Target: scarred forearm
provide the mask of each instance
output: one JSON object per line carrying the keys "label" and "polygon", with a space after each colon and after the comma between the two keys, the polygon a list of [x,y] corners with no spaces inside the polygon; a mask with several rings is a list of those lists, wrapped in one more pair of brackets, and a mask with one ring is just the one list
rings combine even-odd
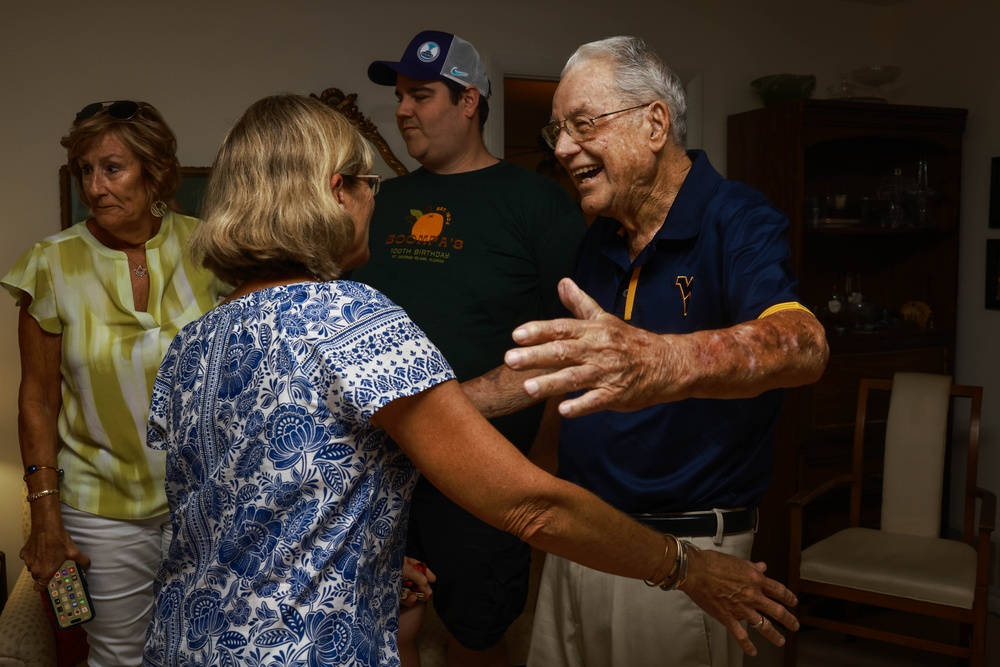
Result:
{"label": "scarred forearm", "polygon": [[[661,353],[647,350],[648,355],[659,354],[662,388],[661,401],[691,397],[706,398],[744,398],[756,396],[771,389],[804,385],[817,381],[825,368],[829,353],[823,327],[811,313],[798,309],[784,311],[725,329],[705,331],[678,336],[660,336]],[[657,362],[650,360],[646,363],[655,368]]]}
{"label": "scarred forearm", "polygon": [[514,371],[504,364],[478,377],[461,383],[462,390],[483,416],[489,419],[514,413],[524,409],[540,401],[540,398],[529,396],[524,390],[524,381],[541,373],[543,371]]}
{"label": "scarred forearm", "polygon": [[798,386],[819,379],[829,355],[823,327],[810,312],[797,308],[782,311],[729,328],[674,335],[652,333],[629,324],[603,310],[570,280],[560,282],[560,297],[575,317],[527,323],[514,331],[514,341],[523,346],[506,352],[505,361],[514,370],[552,369],[523,383],[528,396],[543,397],[583,390],[583,394],[561,402],[558,412],[564,417],[574,417],[606,409],[625,411],[641,409],[656,404],[694,397],[723,398],[751,397],[773,388]]}

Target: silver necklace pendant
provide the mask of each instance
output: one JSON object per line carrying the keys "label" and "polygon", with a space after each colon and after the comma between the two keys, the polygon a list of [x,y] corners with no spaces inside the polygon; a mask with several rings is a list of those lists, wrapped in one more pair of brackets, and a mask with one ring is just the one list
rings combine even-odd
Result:
{"label": "silver necklace pendant", "polygon": [[134,273],[136,276],[141,278],[147,275],[148,272],[146,267],[142,264],[138,264],[134,269]]}

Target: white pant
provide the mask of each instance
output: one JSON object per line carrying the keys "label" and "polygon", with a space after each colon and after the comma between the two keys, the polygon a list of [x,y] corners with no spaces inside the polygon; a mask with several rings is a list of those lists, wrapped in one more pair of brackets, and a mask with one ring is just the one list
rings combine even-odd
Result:
{"label": "white pant", "polygon": [[137,520],[118,520],[87,513],[68,507],[64,503],[61,507],[64,526],[78,547],[91,558],[91,563],[85,572],[95,614],[94,619],[82,626],[87,631],[90,648],[88,662],[89,667],[132,667],[141,665],[147,627],[151,618],[153,602],[153,581],[161,561],[167,552],[171,535],[170,514]]}
{"label": "white pant", "polygon": [[[741,667],[743,651],[724,627],[701,609],[683,592],[648,587],[644,582],[599,572],[550,554],[546,556],[535,613],[527,667]],[[712,538],[687,538],[697,547],[725,552],[743,558],[749,558],[754,535],[753,531],[724,536],[722,545],[715,545]]]}

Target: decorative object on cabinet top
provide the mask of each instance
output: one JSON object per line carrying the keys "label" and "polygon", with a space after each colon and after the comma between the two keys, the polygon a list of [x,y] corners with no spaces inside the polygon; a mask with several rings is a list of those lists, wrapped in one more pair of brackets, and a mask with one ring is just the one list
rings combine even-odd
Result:
{"label": "decorative object on cabinet top", "polygon": [[884,98],[861,95],[857,94],[861,85],[851,80],[851,73],[842,73],[840,82],[835,86],[828,86],[827,90],[830,94],[830,99],[842,101],[859,102],[868,102],[883,103],[886,101]]}
{"label": "decorative object on cabinet top", "polygon": [[882,96],[881,91],[882,86],[892,83],[898,80],[901,74],[901,67],[890,65],[883,65],[881,66],[872,66],[857,68],[851,72],[851,78],[854,82],[867,87],[874,93],[871,101],[887,102],[887,100]]}
{"label": "decorative object on cabinet top", "polygon": [[751,82],[751,87],[761,100],[764,105],[768,106],[799,99],[809,99],[814,91],[816,83],[816,77],[812,75],[780,74],[774,74],[757,78]]}

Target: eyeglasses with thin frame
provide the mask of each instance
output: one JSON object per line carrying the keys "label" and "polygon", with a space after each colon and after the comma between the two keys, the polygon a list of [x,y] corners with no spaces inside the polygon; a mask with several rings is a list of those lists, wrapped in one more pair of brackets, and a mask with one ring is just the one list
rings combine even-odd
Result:
{"label": "eyeglasses with thin frame", "polygon": [[575,115],[558,122],[553,122],[542,129],[542,135],[548,146],[554,150],[556,146],[561,131],[565,131],[574,142],[582,143],[590,139],[597,126],[595,120],[649,106],[652,102],[605,113],[592,117],[582,114]]}
{"label": "eyeglasses with thin frame", "polygon": [[76,115],[75,120],[78,122],[92,117],[106,110],[110,117],[120,120],[128,120],[134,117],[140,109],[140,105],[136,102],[127,100],[121,100],[119,101],[107,101],[91,103],[82,108]]}
{"label": "eyeglasses with thin frame", "polygon": [[360,179],[365,180],[372,192],[373,196],[377,195],[380,189],[381,176],[374,174],[358,174],[356,175],[348,175],[349,178]]}

